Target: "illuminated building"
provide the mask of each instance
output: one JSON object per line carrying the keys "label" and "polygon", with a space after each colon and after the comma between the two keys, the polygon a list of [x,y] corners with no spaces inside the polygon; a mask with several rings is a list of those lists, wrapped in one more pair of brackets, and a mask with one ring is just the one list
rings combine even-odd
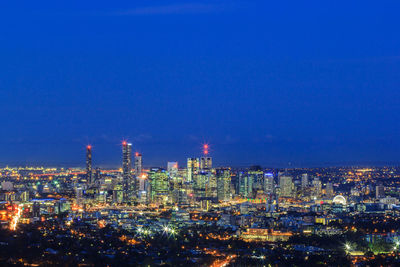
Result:
{"label": "illuminated building", "polygon": [[203,170],[207,170],[212,169],[212,158],[210,157],[201,157],[200,160],[200,169]]}
{"label": "illuminated building", "polygon": [[187,182],[192,182],[195,175],[197,175],[199,170],[200,165],[199,163],[199,159],[197,158],[188,158],[187,161]]}
{"label": "illuminated building", "polygon": [[88,145],[86,148],[86,176],[87,182],[90,186],[93,182],[92,177],[93,179],[92,161],[92,149],[91,145]]}
{"label": "illuminated building", "polygon": [[332,198],[334,195],[334,191],[332,183],[328,182],[326,185],[326,195],[328,198]]}
{"label": "illuminated building", "polygon": [[292,197],[293,195],[294,183],[293,185],[292,177],[290,176],[281,176],[279,180],[280,192],[280,196],[285,197]]}
{"label": "illuminated building", "polygon": [[315,177],[312,182],[312,196],[316,198],[320,197],[322,192],[322,184],[320,180],[316,177]]}
{"label": "illuminated building", "polygon": [[122,164],[123,178],[123,180],[124,202],[130,202],[134,196],[135,188],[136,190],[134,181],[132,177],[132,166],[131,162],[132,158],[132,144],[125,141],[122,144],[123,160]]}
{"label": "illuminated building", "polygon": [[273,194],[274,192],[274,178],[272,173],[265,173],[264,176],[264,192],[267,194]]}
{"label": "illuminated building", "polygon": [[171,178],[176,178],[178,174],[178,162],[168,162],[167,165],[167,169],[168,173]]}
{"label": "illuminated building", "polygon": [[122,203],[123,201],[123,192],[122,187],[121,185],[117,185],[114,187],[112,199],[113,203]]}
{"label": "illuminated building", "polygon": [[193,185],[194,192],[196,197],[206,197],[206,187],[208,183],[209,177],[208,177],[210,173],[206,171],[200,171],[199,173],[194,176]]}
{"label": "illuminated building", "polygon": [[253,182],[252,185],[253,189],[252,187],[253,192],[262,191],[264,190],[264,174],[260,167],[256,166],[257,167],[252,167],[251,170],[248,171],[248,175]]}
{"label": "illuminated building", "polygon": [[134,163],[135,173],[136,177],[138,177],[142,175],[142,154],[141,154],[137,152],[135,154]]}
{"label": "illuminated building", "polygon": [[162,169],[157,168],[153,168],[149,171],[148,176],[150,187],[150,198],[151,202],[161,203],[165,203],[168,199],[169,190],[169,186],[168,175],[166,171]]}
{"label": "illuminated building", "polygon": [[379,199],[385,197],[385,187],[381,185],[377,185],[376,188],[376,198]]}
{"label": "illuminated building", "polygon": [[230,169],[226,168],[221,168],[216,170],[217,186],[217,196],[219,201],[229,201],[231,196],[230,195],[231,174],[231,173]]}
{"label": "illuminated building", "polygon": [[253,182],[252,178],[254,177],[248,175],[248,173],[246,172],[241,171],[239,174],[239,180],[238,178],[239,188],[238,187],[239,194],[243,197],[252,197],[253,189]]}
{"label": "illuminated building", "polygon": [[301,183],[302,190],[303,189],[304,189],[308,187],[309,183],[308,179],[308,175],[309,174],[306,173],[302,174]]}

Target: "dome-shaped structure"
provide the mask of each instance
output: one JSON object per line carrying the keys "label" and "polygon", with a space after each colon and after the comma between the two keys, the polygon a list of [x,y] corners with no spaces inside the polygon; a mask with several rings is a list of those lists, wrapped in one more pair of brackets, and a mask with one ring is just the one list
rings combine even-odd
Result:
{"label": "dome-shaped structure", "polygon": [[346,205],[347,202],[344,196],[340,195],[338,195],[333,198],[333,203],[335,204]]}

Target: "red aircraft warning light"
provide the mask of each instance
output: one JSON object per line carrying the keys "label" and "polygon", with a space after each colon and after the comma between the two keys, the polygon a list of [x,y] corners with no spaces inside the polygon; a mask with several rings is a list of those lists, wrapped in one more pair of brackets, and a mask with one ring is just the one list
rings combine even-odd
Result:
{"label": "red aircraft warning light", "polygon": [[208,144],[204,144],[203,147],[203,151],[204,155],[208,155],[209,151],[209,145]]}

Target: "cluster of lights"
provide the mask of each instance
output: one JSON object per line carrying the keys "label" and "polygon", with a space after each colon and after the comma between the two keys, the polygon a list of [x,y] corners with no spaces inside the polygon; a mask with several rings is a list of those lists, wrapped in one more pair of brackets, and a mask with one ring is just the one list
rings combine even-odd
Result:
{"label": "cluster of lights", "polygon": [[163,229],[164,233],[172,235],[175,235],[176,234],[176,230],[168,226],[164,226]]}
{"label": "cluster of lights", "polygon": [[22,208],[19,206],[17,206],[16,214],[15,214],[10,223],[10,230],[15,231],[19,220],[22,214]]}
{"label": "cluster of lights", "polygon": [[141,234],[147,236],[145,235],[150,235],[151,233],[151,231],[147,229],[143,229],[142,227],[138,227],[137,230],[138,234]]}

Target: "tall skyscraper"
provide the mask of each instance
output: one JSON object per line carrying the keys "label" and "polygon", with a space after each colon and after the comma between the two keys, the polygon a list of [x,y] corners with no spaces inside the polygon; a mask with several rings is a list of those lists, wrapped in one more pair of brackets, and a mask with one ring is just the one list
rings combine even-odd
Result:
{"label": "tall skyscraper", "polygon": [[301,183],[302,190],[303,189],[307,188],[309,183],[308,179],[308,175],[309,174],[306,173],[302,174]]}
{"label": "tall skyscraper", "polygon": [[242,172],[239,172],[239,176],[238,180],[239,184],[239,194],[243,197],[252,197],[253,195],[253,176],[250,175],[249,176],[247,172],[240,171]]}
{"label": "tall skyscraper", "polygon": [[142,154],[141,154],[137,152],[135,154],[134,164],[135,172],[136,177],[137,177],[141,176],[142,172]]}
{"label": "tall skyscraper", "polygon": [[294,186],[293,181],[291,176],[281,176],[279,180],[280,190],[280,196],[285,197],[292,197],[293,195],[293,188]]}
{"label": "tall skyscraper", "polygon": [[199,160],[198,158],[188,158],[187,161],[187,182],[192,182],[194,178],[194,176],[198,174],[199,168],[200,167]]}
{"label": "tall skyscraper", "polygon": [[270,195],[274,193],[274,178],[272,173],[265,173],[264,176],[264,191],[266,194],[270,194]]}
{"label": "tall skyscraper", "polygon": [[92,177],[93,179],[92,161],[92,147],[91,145],[87,145],[86,150],[86,174],[87,182],[89,185],[93,183]]}
{"label": "tall skyscraper", "polygon": [[200,160],[200,169],[203,170],[207,170],[212,169],[212,158],[210,157],[201,157]]}
{"label": "tall skyscraper", "polygon": [[131,164],[132,156],[132,144],[125,141],[124,140],[122,144],[123,160],[122,164],[123,178],[123,184],[124,198],[124,202],[129,202],[133,196],[133,192],[135,191],[134,185],[131,172],[132,172],[132,162]]}
{"label": "tall skyscraper", "polygon": [[226,168],[220,168],[216,170],[217,186],[217,197],[219,201],[229,201],[230,199],[230,195],[231,173],[230,169]]}

